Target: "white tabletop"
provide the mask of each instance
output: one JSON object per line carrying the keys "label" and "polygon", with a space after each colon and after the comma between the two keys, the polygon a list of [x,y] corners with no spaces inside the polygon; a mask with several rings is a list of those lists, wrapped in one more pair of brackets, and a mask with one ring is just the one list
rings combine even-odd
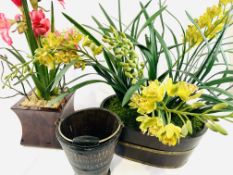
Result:
{"label": "white tabletop", "polygon": [[[65,154],[62,150],[44,149],[29,147],[24,147],[19,144],[21,136],[21,126],[17,116],[9,109],[20,97],[7,100],[0,100],[0,112],[1,116],[0,129],[0,139],[1,137],[0,146],[0,175],[50,175],[48,174],[56,175],[73,175],[74,173],[66,158]],[[212,175],[229,175],[233,174],[233,169],[232,165],[233,157],[233,141],[232,137],[233,133],[233,125],[225,124],[226,128],[229,132],[229,136],[225,137],[215,133],[208,131],[190,158],[189,162],[184,166],[178,169],[163,169],[144,165],[127,160],[115,155],[111,165],[112,175],[189,175],[195,175],[199,174]],[[104,85],[96,84],[83,88],[76,92],[75,101],[75,110],[87,107],[97,107],[102,100],[104,98],[112,93],[111,89]]]}

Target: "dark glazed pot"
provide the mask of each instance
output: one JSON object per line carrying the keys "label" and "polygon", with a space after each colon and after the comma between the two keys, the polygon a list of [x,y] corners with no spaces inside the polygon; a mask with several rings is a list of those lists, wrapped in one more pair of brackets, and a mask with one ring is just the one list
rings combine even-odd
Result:
{"label": "dark glazed pot", "polygon": [[[180,143],[173,147],[166,146],[159,142],[157,138],[150,136],[144,135],[138,130],[134,130],[126,126],[122,129],[122,133],[119,139],[119,142],[116,148],[116,154],[123,157],[134,161],[153,166],[169,168],[177,168],[183,166],[187,162],[189,157],[195,148],[198,144],[200,140],[207,130],[207,128],[205,128],[194,137],[189,137],[182,139]],[[105,108],[106,104],[115,96],[110,96],[103,101],[100,108]]]}
{"label": "dark glazed pot", "polygon": [[30,108],[24,107],[20,105],[24,99],[24,97],[11,108],[17,115],[20,121],[22,128],[22,130],[21,145],[28,146],[40,147],[49,148],[54,148],[61,149],[61,147],[58,141],[57,141],[55,133],[56,123],[60,118],[68,115],[73,112],[74,112],[74,105],[73,107],[74,99],[74,95],[72,94],[65,97],[65,98],[59,109],[54,109],[34,108]]}
{"label": "dark glazed pot", "polygon": [[110,174],[110,164],[114,154],[116,145],[118,141],[122,128],[122,124],[120,120],[117,116],[106,110],[98,108],[92,108],[88,109],[82,110],[76,112],[65,118],[60,121],[56,130],[56,135],[63,149],[64,150],[71,165],[76,174],[77,175],[105,175]]}

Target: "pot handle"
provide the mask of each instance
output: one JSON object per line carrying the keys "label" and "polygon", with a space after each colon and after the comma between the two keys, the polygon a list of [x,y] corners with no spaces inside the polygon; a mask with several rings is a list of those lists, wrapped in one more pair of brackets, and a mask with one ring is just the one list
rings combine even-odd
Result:
{"label": "pot handle", "polygon": [[73,138],[73,144],[74,144],[79,147],[84,148],[90,148],[98,146],[100,142],[98,141],[100,141],[98,137],[90,136],[81,136]]}

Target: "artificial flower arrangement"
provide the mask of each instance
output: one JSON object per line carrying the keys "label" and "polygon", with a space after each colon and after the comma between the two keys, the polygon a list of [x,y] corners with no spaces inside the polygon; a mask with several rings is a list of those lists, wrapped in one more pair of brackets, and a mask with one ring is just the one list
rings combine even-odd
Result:
{"label": "artificial flower arrangement", "polygon": [[[22,104],[23,106],[36,107],[57,108],[60,104],[61,100],[56,103],[48,103],[57,96],[63,94],[67,91],[67,86],[74,81],[66,82],[65,79],[65,75],[69,68],[73,67],[84,69],[88,61],[83,58],[77,51],[77,49],[81,44],[86,42],[85,36],[75,29],[71,29],[60,31],[55,28],[54,6],[52,1],[50,13],[50,20],[47,16],[48,11],[39,6],[39,0],[31,0],[30,2],[32,9],[31,11],[26,0],[11,0],[19,8],[19,14],[16,14],[15,19],[8,19],[2,12],[0,15],[0,32],[2,38],[10,47],[5,49],[19,62],[17,63],[11,59],[7,58],[7,56],[1,55],[0,59],[2,64],[2,74],[1,78],[4,89],[6,87],[16,91],[16,95],[20,94],[25,96],[26,100]],[[31,54],[26,54],[22,51],[16,49],[10,36],[10,29],[15,27],[15,33],[17,30],[19,34],[24,34],[27,40]],[[4,77],[4,67],[10,68],[10,73]],[[92,49],[95,54],[98,48],[92,45]],[[28,94],[27,90],[28,86],[31,89],[32,93]],[[59,0],[62,6],[64,6],[64,0]],[[33,85],[31,85],[30,79],[32,79]],[[83,87],[82,83],[79,87]],[[79,78],[75,78],[76,81]]]}
{"label": "artificial flower arrangement", "polygon": [[[97,25],[99,30],[89,26],[83,26],[69,16],[64,14],[66,18],[78,28],[83,33],[89,36],[95,44],[103,46],[103,53],[106,64],[102,64],[98,62],[93,63],[92,65],[99,75],[103,77],[116,93],[118,101],[113,100],[107,108],[119,114],[128,127],[126,116],[130,116],[131,120],[138,120],[136,127],[139,127],[143,133],[152,136],[157,137],[159,141],[168,146],[177,146],[183,138],[194,137],[206,127],[212,130],[225,135],[228,133],[218,123],[219,120],[224,120],[232,122],[232,116],[233,106],[232,101],[233,97],[228,91],[232,86],[232,72],[229,68],[227,53],[231,51],[229,40],[231,37],[225,37],[226,30],[232,25],[232,1],[226,1],[220,0],[218,4],[208,8],[204,14],[198,18],[194,18],[186,11],[187,16],[191,23],[187,28],[183,27],[182,23],[170,12],[165,4],[159,1],[159,9],[151,15],[147,11],[147,9],[153,1],[149,1],[146,5],[140,3],[141,9],[129,25],[123,25],[121,13],[121,4],[118,0],[119,13],[118,24],[113,20],[104,8],[100,6],[109,24],[108,28],[94,17],[93,18]],[[174,30],[165,21],[166,16],[171,17],[179,26],[183,37],[177,37]],[[165,39],[167,34],[172,36],[174,44],[169,44]],[[90,31],[91,29],[102,37],[102,43]],[[155,21],[160,22],[162,30],[161,31],[154,25]],[[162,65],[165,69],[162,73],[159,69]]]}
{"label": "artificial flower arrangement", "polygon": [[[3,49],[8,52],[8,56],[0,55],[1,67],[1,80],[3,88],[8,88],[17,92],[9,98],[19,94],[25,96],[18,102],[12,106],[12,110],[16,113],[21,123],[22,129],[22,133],[21,144],[27,146],[45,147],[54,148],[62,148],[56,138],[55,133],[56,121],[74,111],[73,101],[74,99],[73,91],[86,85],[100,81],[101,80],[90,80],[84,81],[72,87],[70,84],[90,74],[79,75],[73,79],[66,81],[66,73],[73,67],[77,69],[79,68],[83,70],[92,60],[84,57],[78,50],[79,46],[86,45],[85,49],[90,50],[88,54],[96,56],[102,52],[102,48],[93,43],[89,44],[87,37],[76,29],[70,29],[59,31],[55,26],[54,6],[51,0],[51,9],[47,10],[40,6],[40,1],[36,0],[11,0],[19,8],[19,14],[16,14],[14,19],[9,19],[2,13],[0,13],[0,35],[9,47]],[[25,36],[30,52],[22,51],[14,47],[14,44],[10,33],[12,28],[17,28],[12,31]],[[62,6],[64,7],[64,0],[59,0]],[[47,17],[48,14],[51,18]]]}

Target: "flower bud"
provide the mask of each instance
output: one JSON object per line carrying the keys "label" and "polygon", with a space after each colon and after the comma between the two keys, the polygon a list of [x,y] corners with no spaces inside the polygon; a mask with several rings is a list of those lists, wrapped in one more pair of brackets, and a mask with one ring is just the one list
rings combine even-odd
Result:
{"label": "flower bud", "polygon": [[218,124],[216,123],[212,123],[208,122],[207,124],[206,122],[206,126],[213,131],[218,132],[224,135],[227,135],[228,134],[227,131]]}
{"label": "flower bud", "polygon": [[131,78],[132,78],[134,77],[130,74],[132,73],[126,72],[125,72],[126,77]]}
{"label": "flower bud", "polygon": [[193,129],[192,124],[190,120],[189,119],[186,123],[187,128],[189,133],[192,134],[193,133]]}
{"label": "flower bud", "polygon": [[137,79],[134,78],[132,81],[132,84],[136,84],[137,83]]}
{"label": "flower bud", "polygon": [[224,103],[220,103],[215,105],[211,108],[214,110],[219,110],[226,109],[228,106],[228,104]]}
{"label": "flower bud", "polygon": [[186,137],[188,135],[188,131],[187,126],[188,125],[184,124],[181,129],[181,133],[183,137]]}
{"label": "flower bud", "polygon": [[189,106],[193,109],[197,109],[202,107],[206,105],[205,104],[204,102],[198,102],[194,103],[191,105]]}

